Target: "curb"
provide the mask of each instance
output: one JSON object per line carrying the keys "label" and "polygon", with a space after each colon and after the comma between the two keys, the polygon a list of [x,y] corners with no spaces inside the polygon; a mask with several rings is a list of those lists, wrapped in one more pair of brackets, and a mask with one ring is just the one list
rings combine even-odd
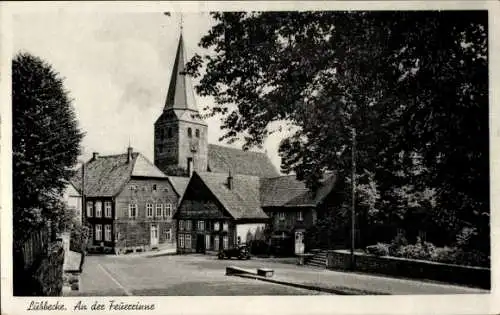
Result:
{"label": "curb", "polygon": [[284,285],[309,290],[330,293],[340,295],[391,295],[387,293],[355,289],[345,287],[328,288],[311,285],[295,283],[278,280],[268,278],[250,274],[233,274],[233,276],[237,276],[243,278],[254,279],[267,282]]}

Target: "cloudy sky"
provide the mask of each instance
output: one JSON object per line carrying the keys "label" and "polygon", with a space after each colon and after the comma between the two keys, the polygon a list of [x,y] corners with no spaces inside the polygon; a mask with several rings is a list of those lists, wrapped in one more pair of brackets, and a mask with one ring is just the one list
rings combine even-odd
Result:
{"label": "cloudy sky", "polygon": [[[14,54],[21,51],[28,52],[40,57],[52,65],[65,79],[65,84],[73,99],[80,127],[86,134],[83,143],[83,158],[88,159],[94,151],[103,154],[113,154],[125,152],[129,139],[132,146],[153,161],[153,123],[160,116],[166,95],[179,34],[180,15],[164,16],[161,11],[153,13],[144,12],[138,13],[78,12],[59,9],[42,13],[24,13],[14,15],[12,21]],[[196,52],[204,53],[197,45],[200,39],[214,22],[206,12],[183,13],[185,47],[188,58]],[[267,139],[264,148],[278,169],[280,161],[276,151],[282,134],[276,134]],[[209,143],[218,143],[218,139],[222,134],[220,127],[220,117],[214,117],[207,121],[209,125]],[[212,103],[211,99],[197,97],[199,110]]]}

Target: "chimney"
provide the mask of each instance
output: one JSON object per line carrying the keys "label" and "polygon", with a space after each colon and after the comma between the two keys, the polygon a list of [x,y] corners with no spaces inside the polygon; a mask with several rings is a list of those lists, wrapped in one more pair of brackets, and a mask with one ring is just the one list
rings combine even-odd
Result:
{"label": "chimney", "polygon": [[97,152],[93,152],[93,155],[92,160],[94,161],[98,159],[99,157],[99,153]]}
{"label": "chimney", "polygon": [[233,187],[233,178],[230,170],[229,169],[229,174],[227,178],[227,185],[229,190],[231,190]]}
{"label": "chimney", "polygon": [[191,156],[189,159],[188,157],[187,164],[187,169],[189,177],[191,177],[193,172],[193,159]]}
{"label": "chimney", "polygon": [[127,150],[127,163],[130,163],[132,159],[133,148],[129,146]]}

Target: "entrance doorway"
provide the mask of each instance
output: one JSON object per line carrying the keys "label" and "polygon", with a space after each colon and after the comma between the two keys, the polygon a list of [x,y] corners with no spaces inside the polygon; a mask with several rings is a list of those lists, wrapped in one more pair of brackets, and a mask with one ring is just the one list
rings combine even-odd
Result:
{"label": "entrance doorway", "polygon": [[203,234],[199,234],[197,235],[196,248],[196,252],[199,253],[205,253],[205,248],[206,250],[205,243],[205,237]]}
{"label": "entrance doorway", "polygon": [[158,245],[158,227],[156,224],[152,224],[151,226],[150,233],[151,233],[150,238],[150,243],[152,247],[154,247]]}
{"label": "entrance doorway", "polygon": [[304,252],[304,232],[300,231],[296,231],[295,234],[295,254],[303,254]]}

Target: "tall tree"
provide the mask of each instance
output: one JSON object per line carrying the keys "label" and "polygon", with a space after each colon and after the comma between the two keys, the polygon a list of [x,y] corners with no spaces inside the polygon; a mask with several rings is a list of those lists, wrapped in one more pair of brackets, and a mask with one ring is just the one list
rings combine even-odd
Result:
{"label": "tall tree", "polygon": [[61,202],[62,192],[73,173],[73,168],[80,153],[80,145],[83,135],[77,125],[76,116],[67,91],[64,87],[63,80],[51,66],[41,59],[27,53],[18,53],[12,61],[12,82],[13,160],[13,215],[14,241],[22,241],[30,232],[39,228],[50,220],[55,224],[63,218],[64,207]]}
{"label": "tall tree", "polygon": [[379,12],[218,12],[211,14],[216,23],[200,42],[200,46],[214,52],[195,56],[188,62],[187,73],[194,76],[202,75],[197,91],[204,96],[213,96],[216,104],[208,114],[223,114],[224,139],[244,138],[246,147],[260,145],[271,132],[272,122],[284,121],[298,127],[296,132],[281,143],[282,171],[295,171],[299,179],[305,179],[313,189],[325,168],[338,171],[342,178],[348,178],[351,163],[352,129],[356,129],[358,175],[362,195],[367,197],[359,205],[382,217],[404,217],[408,202],[400,203],[402,190],[407,200],[421,199],[411,205],[432,204],[437,200],[435,220],[452,232],[467,224],[480,225],[485,235],[489,235],[489,229],[483,218],[489,214],[488,112],[487,11]]}

